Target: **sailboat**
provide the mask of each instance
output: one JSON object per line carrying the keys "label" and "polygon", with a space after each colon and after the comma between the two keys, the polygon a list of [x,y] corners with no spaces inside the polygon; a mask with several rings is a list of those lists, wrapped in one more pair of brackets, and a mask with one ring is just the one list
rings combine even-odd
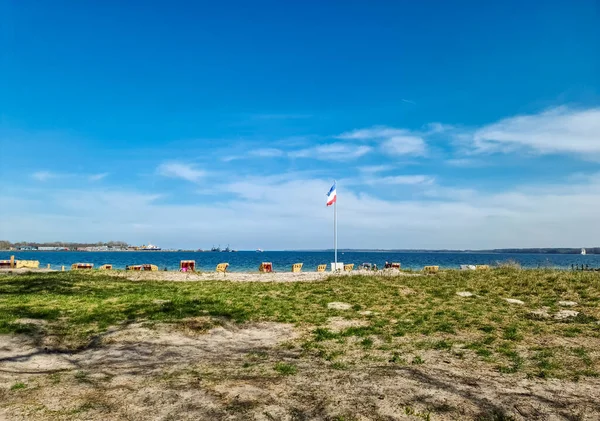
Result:
{"label": "sailboat", "polygon": [[587,249],[583,248],[581,250],[581,255],[586,255],[586,250]]}

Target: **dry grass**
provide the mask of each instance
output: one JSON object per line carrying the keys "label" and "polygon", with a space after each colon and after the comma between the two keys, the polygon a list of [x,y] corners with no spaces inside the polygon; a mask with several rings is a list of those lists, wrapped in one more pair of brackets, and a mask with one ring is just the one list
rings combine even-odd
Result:
{"label": "dry grass", "polygon": [[[120,348],[137,344],[131,325],[151,339],[139,339],[153,353],[137,354],[141,361],[164,361],[160,369],[144,370],[142,380],[134,375],[127,382],[139,401],[141,394],[194,388],[198,398],[214,405],[213,419],[272,419],[314,419],[351,419],[369,414],[369,409],[351,406],[372,399],[382,420],[388,412],[409,419],[458,419],[516,416],[527,409],[503,406],[498,394],[476,402],[459,391],[470,386],[478,374],[493,394],[522,381],[532,385],[550,378],[562,383],[541,383],[547,396],[557,384],[578,392],[562,403],[568,416],[576,417],[576,408],[594,401],[600,370],[600,273],[518,269],[505,267],[487,271],[445,271],[429,276],[355,276],[300,283],[248,283],[216,281],[185,283],[122,280],[105,275],[70,273],[42,273],[0,277],[0,332],[9,335],[22,334],[36,347],[81,356],[80,368],[31,376],[12,376],[0,394],[11,414],[43,419],[100,418],[111,413],[114,418],[133,419],[116,409],[123,403],[108,391],[123,374],[122,364],[136,362]],[[296,334],[281,339],[279,346],[261,346],[261,336],[242,335],[243,329],[263,322],[292,324]],[[81,390],[65,393],[69,405],[32,412],[31,395],[60,385],[70,391],[75,383]],[[417,400],[419,387],[446,392],[449,408],[444,409],[440,400]],[[164,333],[166,328],[177,340],[163,357],[152,332]],[[105,369],[84,361],[99,352],[121,352]],[[559,320],[554,318],[564,300],[576,302],[577,316]],[[188,414],[210,416],[187,403],[176,411],[180,420]],[[244,348],[230,347],[219,335],[228,335],[248,341]],[[380,407],[379,394],[396,398],[393,407]],[[274,392],[286,403],[283,409],[273,407]],[[205,354],[184,354],[191,342]],[[328,307],[333,301],[349,304],[345,310]],[[522,299],[524,305],[507,303],[506,298]],[[388,392],[369,392],[390,383]],[[321,407],[306,403],[322,396]],[[234,396],[230,389],[242,384],[244,389]],[[341,399],[336,413],[331,394]],[[600,414],[593,405],[581,413]],[[456,292],[472,292],[472,297],[459,297]],[[548,317],[530,313],[541,308]],[[473,406],[461,416],[461,405]],[[172,401],[183,403],[180,392]],[[306,393],[294,392],[302,384]],[[414,396],[407,402],[400,396]],[[453,378],[458,382],[454,391]]]}

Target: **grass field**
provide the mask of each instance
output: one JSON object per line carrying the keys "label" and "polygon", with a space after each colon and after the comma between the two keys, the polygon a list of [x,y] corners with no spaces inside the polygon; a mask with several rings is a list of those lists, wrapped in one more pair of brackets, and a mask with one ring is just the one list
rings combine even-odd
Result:
{"label": "grass field", "polygon": [[[407,370],[423,373],[445,364],[454,365],[467,375],[470,367],[482,370],[500,382],[523,379],[534,382],[560,381],[575,384],[596,383],[600,374],[600,273],[500,268],[487,271],[443,271],[436,275],[370,276],[333,277],[325,281],[288,283],[229,282],[223,281],[189,282],[128,281],[97,273],[61,272],[0,276],[0,333],[7,337],[24,334],[36,346],[60,352],[82,352],[103,346],[102,339],[107,333],[134,325],[152,331],[167,325],[172,330],[199,337],[215,327],[234,329],[258,323],[291,324],[295,334],[266,350],[242,352],[240,364],[222,369],[224,378],[241,380],[250,374],[292,383],[314,370],[327,370],[341,376],[354,376],[374,370]],[[13,415],[25,410],[32,383],[43,389],[53,382],[48,373],[34,378],[14,377],[3,391],[8,411]],[[396,408],[401,419],[460,419],[459,403],[447,410],[421,402],[405,402]],[[463,416],[485,419],[509,419],[520,412],[491,403]],[[395,419],[370,417],[367,409],[345,411],[338,419]],[[222,413],[231,416],[253,413],[256,404],[247,408],[233,406]],[[334,419],[331,410],[323,409],[323,419]],[[57,413],[42,411],[37,413],[41,419]],[[208,376],[205,372],[215,388],[220,377]],[[521,300],[523,304],[508,303],[507,298]],[[576,302],[574,306],[558,305],[562,301]],[[457,292],[470,292],[472,296],[458,296]],[[86,416],[99,410],[92,405]],[[578,312],[560,316],[565,309]]]}

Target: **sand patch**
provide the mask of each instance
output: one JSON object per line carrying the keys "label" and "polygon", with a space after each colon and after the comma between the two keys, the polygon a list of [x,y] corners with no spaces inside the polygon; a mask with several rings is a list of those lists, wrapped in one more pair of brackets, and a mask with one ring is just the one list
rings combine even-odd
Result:
{"label": "sand patch", "polygon": [[348,310],[352,308],[352,305],[347,303],[339,302],[331,302],[327,304],[327,306],[329,309],[340,310]]}
{"label": "sand patch", "polygon": [[510,298],[505,298],[505,301],[511,304],[522,305],[526,304],[522,301],[522,300]]}
{"label": "sand patch", "polygon": [[363,320],[349,319],[345,319],[341,317],[332,317],[328,319],[327,325],[328,329],[336,333],[342,331],[351,327],[359,327],[368,326],[368,322]]}
{"label": "sand patch", "polygon": [[563,320],[575,317],[580,314],[579,313],[578,311],[570,310],[559,310],[553,317],[557,320]]}

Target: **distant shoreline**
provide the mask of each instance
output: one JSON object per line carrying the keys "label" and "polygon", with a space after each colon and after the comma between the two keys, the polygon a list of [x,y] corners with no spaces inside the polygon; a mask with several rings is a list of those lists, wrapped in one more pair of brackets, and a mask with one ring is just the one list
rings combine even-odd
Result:
{"label": "distant shoreline", "polygon": [[[548,248],[530,249],[527,248],[523,249],[503,249],[481,250],[436,250],[414,249],[338,249],[338,253],[430,253],[475,254],[548,254],[581,255],[581,248]],[[0,252],[62,252],[66,253],[73,252],[93,253],[122,252],[159,253],[161,252],[176,253],[186,252],[189,253],[208,253],[215,254],[226,253],[249,252],[256,253],[256,250],[239,250],[235,252],[216,252],[209,250],[174,249],[152,250],[14,250],[2,249]],[[334,253],[334,249],[309,249],[285,250],[266,250],[263,252],[297,252],[301,253],[320,252]],[[588,255],[600,254],[600,247],[585,248]]]}

